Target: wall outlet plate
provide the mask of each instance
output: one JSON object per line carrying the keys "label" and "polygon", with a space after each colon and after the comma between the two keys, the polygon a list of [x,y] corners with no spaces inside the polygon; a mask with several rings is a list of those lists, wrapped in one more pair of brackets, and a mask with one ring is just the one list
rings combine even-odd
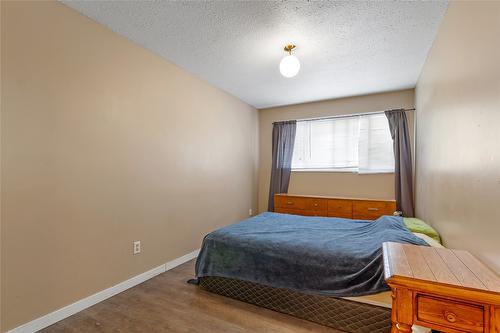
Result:
{"label": "wall outlet plate", "polygon": [[139,241],[134,241],[133,244],[133,252],[134,256],[135,254],[139,254],[141,251],[141,242]]}
{"label": "wall outlet plate", "polygon": [[250,208],[248,212],[249,216],[252,216],[253,214],[253,210],[251,209]]}

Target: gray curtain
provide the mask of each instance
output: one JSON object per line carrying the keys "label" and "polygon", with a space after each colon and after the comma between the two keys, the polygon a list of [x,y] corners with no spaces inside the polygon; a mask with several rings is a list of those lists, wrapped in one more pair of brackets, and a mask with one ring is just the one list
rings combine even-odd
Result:
{"label": "gray curtain", "polygon": [[296,122],[294,119],[293,121],[277,122],[273,124],[272,141],[272,162],[270,186],[269,190],[268,209],[270,211],[274,211],[274,194],[279,193],[287,193],[290,179],[292,158],[296,131]]}
{"label": "gray curtain", "polygon": [[412,217],[414,216],[413,198],[413,186],[412,165],[411,148],[409,136],[409,132],[407,118],[404,109],[400,109],[396,110],[384,111],[388,120],[392,138],[393,140],[393,147],[395,158],[395,189],[397,210],[403,212],[403,216]]}

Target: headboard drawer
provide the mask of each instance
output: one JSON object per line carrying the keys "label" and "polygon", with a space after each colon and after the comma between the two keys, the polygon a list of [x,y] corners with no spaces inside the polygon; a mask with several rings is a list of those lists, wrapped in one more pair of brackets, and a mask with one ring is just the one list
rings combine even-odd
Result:
{"label": "headboard drawer", "polygon": [[275,212],[309,216],[321,216],[336,217],[358,219],[373,220],[378,218],[383,215],[392,215],[396,208],[396,204],[394,200],[383,200],[363,199],[347,198],[325,197],[301,195],[275,194]]}
{"label": "headboard drawer", "polygon": [[328,202],[328,215],[329,217],[333,217],[352,218],[353,206],[353,202],[352,200],[340,199],[329,199]]}
{"label": "headboard drawer", "polygon": [[277,196],[279,197],[275,197],[275,207],[279,208],[294,209],[299,209],[303,210],[306,209],[307,202],[306,198],[301,197],[289,196]]}
{"label": "headboard drawer", "polygon": [[326,211],[327,209],[328,204],[328,200],[326,199],[310,198],[306,198],[306,208],[307,210],[316,211]]}
{"label": "headboard drawer", "polygon": [[383,215],[393,215],[396,208],[395,202],[386,201],[366,200],[355,200],[353,203],[353,219],[363,219],[372,220],[377,218]]}

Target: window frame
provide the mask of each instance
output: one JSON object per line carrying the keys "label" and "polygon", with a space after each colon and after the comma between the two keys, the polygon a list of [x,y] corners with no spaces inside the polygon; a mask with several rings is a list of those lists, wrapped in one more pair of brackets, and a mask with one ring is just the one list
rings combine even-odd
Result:
{"label": "window frame", "polygon": [[[295,168],[291,167],[291,172],[295,173],[331,173],[350,174],[354,174],[362,176],[368,175],[387,174],[395,174],[395,168],[391,171],[378,171],[367,173],[359,173],[359,163],[357,167],[346,167],[344,168],[340,167],[332,168]],[[370,112],[366,113],[362,113],[342,115],[328,116],[324,117],[300,119],[296,122],[305,121],[318,121],[332,119],[341,118],[348,118],[366,116],[381,114],[384,114],[384,112]]]}

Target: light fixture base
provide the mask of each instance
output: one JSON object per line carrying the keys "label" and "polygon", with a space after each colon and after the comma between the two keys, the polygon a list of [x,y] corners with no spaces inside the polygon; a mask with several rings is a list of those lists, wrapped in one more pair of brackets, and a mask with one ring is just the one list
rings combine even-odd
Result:
{"label": "light fixture base", "polygon": [[284,51],[289,52],[291,55],[291,51],[296,48],[296,46],[292,44],[289,44],[284,47]]}

